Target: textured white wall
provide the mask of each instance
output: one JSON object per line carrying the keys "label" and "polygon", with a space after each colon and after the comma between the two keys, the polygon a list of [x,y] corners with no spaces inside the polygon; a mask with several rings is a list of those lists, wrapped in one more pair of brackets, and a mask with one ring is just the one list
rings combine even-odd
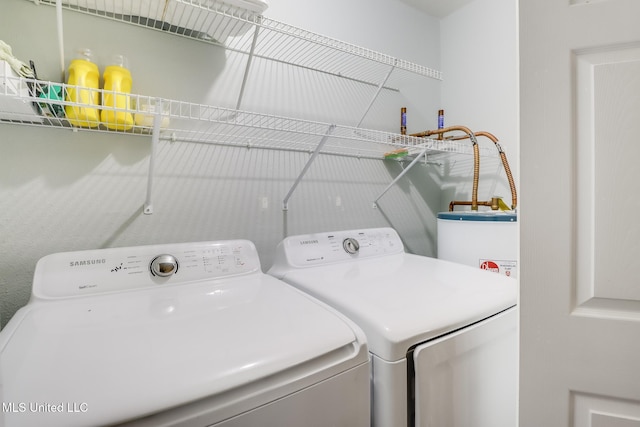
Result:
{"label": "textured white wall", "polygon": [[[373,209],[371,202],[402,169],[398,163],[320,155],[289,203],[289,211],[282,212],[281,201],[308,158],[308,154],[218,147],[214,145],[160,142],[153,197],[154,215],[142,215],[150,141],[145,137],[93,133],[0,124],[0,299],[3,325],[28,300],[35,263],[46,254],[63,251],[172,242],[246,238],[256,242],[265,271],[271,265],[273,248],[287,234],[365,227],[392,226],[399,230],[410,252],[435,256],[435,216],[441,204],[437,170],[427,165],[416,168],[380,201],[380,209]],[[114,52],[128,56],[136,93],[225,106],[235,106],[238,72],[243,64],[237,56],[209,45],[80,14],[64,12],[66,56],[70,59],[75,48],[92,47],[100,63]],[[294,0],[271,0],[269,17],[439,69],[439,29],[437,21],[395,0],[330,0],[304,4]],[[248,109],[259,107],[277,113],[293,112],[316,120],[349,122],[362,113],[351,108],[351,96],[360,90],[347,84],[337,92],[338,100],[325,96],[327,81],[259,62],[244,105]],[[56,38],[55,9],[22,0],[3,0],[0,4],[0,38],[12,46],[17,58],[36,61],[40,79],[60,80]],[[409,106],[410,131],[435,126],[435,115],[431,123],[420,123],[440,105],[440,84],[428,81],[420,90],[391,96],[390,107],[374,109],[367,125],[396,131],[399,124],[399,106]],[[288,76],[307,84],[288,91]]]}
{"label": "textured white wall", "polygon": [[[445,111],[445,125],[464,125],[475,131],[483,130],[493,133],[499,140],[508,158],[513,175],[518,175],[517,166],[519,153],[518,126],[518,54],[517,0],[476,0],[441,20],[441,64],[445,79],[442,84],[442,107]],[[472,163],[468,157],[458,157],[449,159],[443,179],[443,210],[452,199],[471,200]],[[502,196],[509,205],[512,197],[500,162],[482,159],[481,164],[481,176],[479,194],[480,200],[488,200],[495,195]],[[480,138],[478,143],[488,147],[494,144],[485,138]]]}

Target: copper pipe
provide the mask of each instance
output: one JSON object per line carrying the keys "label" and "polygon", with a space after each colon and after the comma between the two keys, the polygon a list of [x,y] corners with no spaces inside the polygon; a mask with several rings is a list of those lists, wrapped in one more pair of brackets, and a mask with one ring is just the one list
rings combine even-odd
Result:
{"label": "copper pipe", "polygon": [[473,142],[474,164],[474,169],[472,193],[471,210],[476,211],[478,210],[478,192],[479,180],[480,162],[479,147],[477,143],[477,140],[474,134],[469,128],[462,126],[452,126],[434,130],[429,130],[414,134],[409,135],[411,136],[420,137],[428,137],[437,134],[441,136],[448,132],[457,131],[465,132],[465,136],[461,136],[448,138],[444,138],[449,140],[460,139],[465,139],[469,138]]}
{"label": "copper pipe", "polygon": [[512,202],[511,209],[515,210],[517,206],[517,192],[513,176],[508,163],[506,155],[502,149],[498,141],[497,137],[490,133],[485,131],[480,131],[475,133],[476,136],[482,136],[486,137],[492,141],[495,145],[499,153],[509,184],[512,198]]}
{"label": "copper pipe", "polygon": [[[470,129],[466,127],[462,126],[451,126],[445,128],[425,131],[418,133],[410,134],[410,136],[419,137],[426,137],[438,134],[443,134],[448,132],[457,131],[461,131],[468,135],[472,133]],[[464,137],[468,138],[469,136]]]}
{"label": "copper pipe", "polygon": [[[459,201],[453,201],[450,205],[450,212],[455,205],[471,205],[471,210],[477,210],[477,205],[490,206],[494,210],[498,209],[493,202],[478,202],[477,197],[477,192],[479,176],[479,152],[477,142],[473,136],[474,133],[464,126],[453,126],[451,127],[435,130],[430,130],[411,135],[411,136],[424,137],[456,130],[464,132],[466,135],[457,135],[444,138],[446,140],[453,141],[467,139],[471,139],[474,147],[474,183],[471,203]],[[483,136],[491,140],[495,145],[498,151],[509,183],[512,199],[511,209],[515,210],[517,206],[517,192],[512,173],[509,166],[507,158],[498,141],[497,137],[490,133],[485,131],[475,132],[475,136]]]}
{"label": "copper pipe", "polygon": [[[494,197],[489,201],[478,201],[477,204],[479,206],[487,206],[494,210],[499,210],[499,198]],[[457,205],[464,206],[471,206],[473,202],[469,201],[452,201],[449,205],[449,210],[450,212],[454,211],[454,207]]]}

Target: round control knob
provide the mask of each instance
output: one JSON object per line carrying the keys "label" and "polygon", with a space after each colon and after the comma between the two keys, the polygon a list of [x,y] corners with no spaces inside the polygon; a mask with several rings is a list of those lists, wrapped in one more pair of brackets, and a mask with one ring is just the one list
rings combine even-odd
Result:
{"label": "round control knob", "polygon": [[359,242],[354,238],[346,238],[343,242],[343,247],[346,252],[350,254],[356,254],[359,250]]}
{"label": "round control knob", "polygon": [[155,276],[166,277],[173,275],[178,270],[178,264],[177,259],[173,256],[168,254],[160,255],[153,259],[150,265],[150,269],[151,273]]}

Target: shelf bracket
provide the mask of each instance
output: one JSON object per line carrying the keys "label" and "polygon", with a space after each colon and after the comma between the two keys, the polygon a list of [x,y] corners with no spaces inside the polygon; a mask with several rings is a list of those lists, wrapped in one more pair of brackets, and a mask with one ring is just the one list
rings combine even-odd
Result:
{"label": "shelf bracket", "polygon": [[330,136],[336,128],[336,124],[331,124],[319,143],[311,156],[308,160],[303,169],[292,186],[287,194],[283,200],[283,210],[286,211],[288,210],[288,202],[291,196],[302,179],[320,152]]}
{"label": "shelf bracket", "polygon": [[65,71],[64,48],[63,23],[62,8],[62,0],[56,0],[56,11],[57,33],[59,55],[61,70],[62,82],[65,82]]}
{"label": "shelf bracket", "polygon": [[429,148],[424,148],[406,168],[386,187],[383,191],[373,202],[373,208],[377,208],[377,203],[380,198],[393,186],[416,164],[417,164],[424,155],[426,161],[426,154]]}
{"label": "shelf bracket", "polygon": [[379,85],[370,102],[366,108],[360,120],[356,126],[358,128],[360,128],[362,123],[369,112],[375,101],[378,97],[392,73],[396,67],[397,63],[397,59],[394,59],[394,63],[389,70],[387,74],[383,80]]}
{"label": "shelf bracket", "polygon": [[147,187],[147,192],[143,210],[144,215],[149,215],[153,213],[153,206],[151,200],[153,185],[155,164],[155,160],[159,139],[162,117],[162,101],[159,97],[156,101],[156,113],[154,114],[153,127],[151,138],[151,149],[149,161]]}
{"label": "shelf bracket", "polygon": [[258,16],[258,21],[255,26],[251,47],[245,68],[242,82],[241,87],[236,106],[236,110],[240,110],[249,73],[252,63],[254,56],[257,43],[258,36],[260,28],[261,16]]}

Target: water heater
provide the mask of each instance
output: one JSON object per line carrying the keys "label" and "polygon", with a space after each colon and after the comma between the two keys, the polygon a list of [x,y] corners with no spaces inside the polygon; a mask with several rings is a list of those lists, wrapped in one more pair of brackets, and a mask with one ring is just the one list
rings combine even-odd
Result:
{"label": "water heater", "polygon": [[469,210],[459,212],[443,212],[438,214],[437,225],[437,244],[438,258],[472,266],[517,278],[518,240],[517,215],[515,212],[489,211],[473,212]]}

